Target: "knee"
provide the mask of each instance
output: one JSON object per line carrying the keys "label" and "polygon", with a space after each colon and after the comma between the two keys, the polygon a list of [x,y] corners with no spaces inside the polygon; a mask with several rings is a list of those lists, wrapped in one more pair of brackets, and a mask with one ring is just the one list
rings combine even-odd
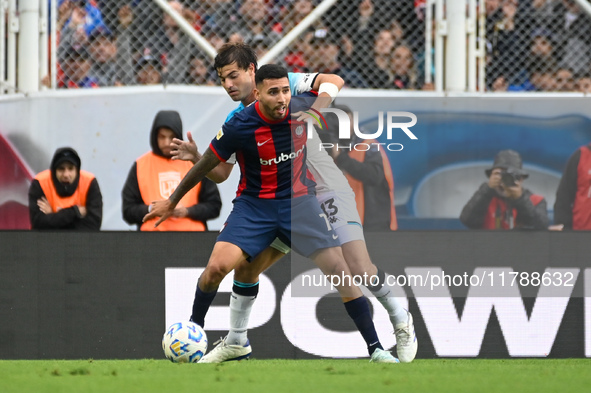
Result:
{"label": "knee", "polygon": [[205,287],[217,287],[230,271],[223,266],[214,264],[209,264],[206,268],[202,275],[200,279],[200,283]]}

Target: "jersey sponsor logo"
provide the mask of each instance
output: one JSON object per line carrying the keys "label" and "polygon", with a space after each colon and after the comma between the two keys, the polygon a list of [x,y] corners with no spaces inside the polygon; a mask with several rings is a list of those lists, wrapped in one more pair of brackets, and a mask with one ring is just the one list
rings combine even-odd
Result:
{"label": "jersey sponsor logo", "polygon": [[220,140],[220,139],[224,134],[222,130],[223,129],[220,129],[217,134],[216,136],[216,140]]}
{"label": "jersey sponsor logo", "polygon": [[272,139],[273,138],[270,138],[262,142],[258,142],[257,145],[257,146],[261,147],[262,146],[266,143]]}
{"label": "jersey sponsor logo", "polygon": [[291,152],[290,154],[282,153],[278,156],[274,158],[272,158],[268,160],[260,159],[260,164],[263,165],[269,165],[278,164],[281,162],[288,161],[300,156],[304,150],[306,146],[302,146],[299,150],[295,152]]}

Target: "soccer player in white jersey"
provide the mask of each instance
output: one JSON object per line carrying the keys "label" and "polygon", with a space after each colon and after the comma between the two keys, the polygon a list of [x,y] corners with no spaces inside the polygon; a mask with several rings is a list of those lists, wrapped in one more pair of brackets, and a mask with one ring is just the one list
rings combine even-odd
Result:
{"label": "soccer player in white jersey", "polygon": [[[372,263],[366,247],[360,218],[356,208],[355,196],[346,178],[325,150],[321,150],[319,136],[313,130],[313,136],[308,141],[308,165],[315,178],[317,199],[330,216],[332,225],[339,238],[345,259],[354,276],[378,277],[378,281],[367,286],[389,314],[397,341],[397,353],[401,362],[411,362],[416,355],[418,346],[412,316],[396,299],[386,281],[384,272]],[[211,351],[202,358],[201,362],[219,363],[225,361],[248,358],[252,351],[247,335],[247,325],[252,306],[258,292],[258,275],[290,251],[288,247],[277,241],[250,262],[245,261],[235,269],[233,290],[230,302],[230,330],[227,336]],[[234,101],[240,101],[240,105],[228,115],[226,122],[235,114],[254,102],[254,76],[257,67],[256,56],[249,46],[242,44],[226,44],[220,50],[214,64],[224,88]],[[299,74],[289,73],[289,81],[293,96],[313,89],[319,92],[318,98],[312,107],[319,110],[330,105],[343,85],[342,78],[332,74]],[[200,155],[190,133],[188,143],[177,139],[173,141],[173,159],[199,161]],[[234,165],[231,159],[212,170],[207,177],[219,183],[227,179]]]}

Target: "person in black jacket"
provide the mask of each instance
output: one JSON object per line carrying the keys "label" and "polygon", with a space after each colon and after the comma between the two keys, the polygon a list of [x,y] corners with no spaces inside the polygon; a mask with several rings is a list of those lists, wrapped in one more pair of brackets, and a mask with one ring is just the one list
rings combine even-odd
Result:
{"label": "person in black jacket", "polygon": [[470,229],[512,229],[516,228],[543,229],[548,229],[547,201],[542,196],[534,194],[523,187],[523,181],[529,176],[522,168],[522,158],[515,150],[503,150],[496,154],[493,166],[485,171],[488,178],[488,182],[483,183],[464,207],[460,216],[460,221]]}
{"label": "person in black jacket", "polygon": [[81,159],[75,150],[69,147],[56,149],[49,169],[39,173],[31,183],[28,194],[29,200],[29,210],[32,229],[100,230],[102,219],[102,209],[103,205],[102,196],[98,183],[94,175],[81,169]]}
{"label": "person in black jacket", "polygon": [[182,123],[179,113],[175,111],[160,111],[155,115],[150,136],[150,142],[152,150],[146,153],[136,160],[130,170],[122,192],[122,207],[124,220],[130,224],[137,224],[138,230],[147,231],[151,230],[172,231],[207,231],[206,221],[219,216],[222,204],[217,185],[207,179],[192,193],[188,194],[177,207],[174,218],[164,226],[154,227],[154,222],[143,222],[143,218],[149,211],[152,202],[170,196],[181,180],[193,165],[189,162],[172,160],[170,144],[174,138],[183,139],[183,132]]}

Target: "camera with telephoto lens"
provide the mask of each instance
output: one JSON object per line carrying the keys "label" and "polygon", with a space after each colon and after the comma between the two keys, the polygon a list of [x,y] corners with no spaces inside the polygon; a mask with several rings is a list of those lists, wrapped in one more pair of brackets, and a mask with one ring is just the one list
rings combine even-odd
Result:
{"label": "camera with telephoto lens", "polygon": [[512,168],[509,168],[503,172],[501,176],[501,181],[504,186],[509,187],[515,186],[517,185],[516,181],[518,181],[523,177],[516,170]]}

